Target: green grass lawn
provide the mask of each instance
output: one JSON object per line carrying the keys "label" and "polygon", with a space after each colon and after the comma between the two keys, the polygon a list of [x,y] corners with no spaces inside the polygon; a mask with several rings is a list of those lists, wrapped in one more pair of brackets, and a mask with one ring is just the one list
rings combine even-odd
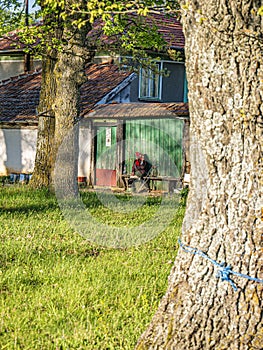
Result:
{"label": "green grass lawn", "polygon": [[[26,186],[11,186],[0,188],[0,237],[1,241],[0,260],[0,349],[113,349],[133,349],[140,335],[145,329],[158,306],[159,302],[167,287],[167,279],[177,252],[177,239],[180,232],[184,210],[183,206],[175,207],[176,215],[168,228],[154,239],[140,246],[123,249],[113,249],[96,246],[88,242],[70,227],[63,217],[54,196],[44,191],[33,191]],[[83,193],[84,203],[105,218],[111,220],[113,215],[99,203],[95,193]],[[145,203],[141,210],[146,216],[159,203],[154,197]],[[114,224],[121,224],[124,215],[114,213]]]}

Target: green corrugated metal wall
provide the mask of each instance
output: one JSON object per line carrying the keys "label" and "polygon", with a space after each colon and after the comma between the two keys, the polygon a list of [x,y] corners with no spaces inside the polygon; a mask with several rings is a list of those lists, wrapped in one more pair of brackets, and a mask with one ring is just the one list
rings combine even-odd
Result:
{"label": "green corrugated metal wall", "polygon": [[[182,165],[182,145],[183,129],[184,121],[177,119],[154,119],[150,120],[143,119],[137,120],[126,121],[125,144],[125,162],[127,166],[127,172],[130,174],[136,151],[148,154],[149,158],[153,165],[157,165],[158,175],[179,177],[181,175]],[[96,167],[103,169],[115,169],[116,165],[116,125],[111,128],[111,147],[106,147],[106,131],[107,127],[99,127],[97,135]]]}
{"label": "green corrugated metal wall", "polygon": [[161,119],[145,120],[140,120],[126,121],[125,157],[129,173],[134,159],[134,154],[136,151],[147,154],[153,164],[158,166],[158,174],[165,176],[180,176],[182,168],[182,153],[183,121],[178,119]]}

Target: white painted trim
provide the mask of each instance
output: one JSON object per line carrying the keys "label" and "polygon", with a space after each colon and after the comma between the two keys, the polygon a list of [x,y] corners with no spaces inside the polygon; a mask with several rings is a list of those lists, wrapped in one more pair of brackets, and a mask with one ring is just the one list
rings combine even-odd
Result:
{"label": "white painted trim", "polygon": [[[138,96],[139,100],[146,100],[159,101],[161,100],[162,86],[162,74],[159,74],[158,81],[158,96],[156,97],[145,96],[141,96],[141,91],[142,73],[142,67],[140,67],[139,74],[139,92]],[[155,63],[159,65],[159,70],[160,72],[163,68],[163,64],[162,60],[156,60],[156,62]]]}
{"label": "white painted trim", "polygon": [[24,60],[21,56],[21,59],[10,60],[10,59],[5,60],[4,58],[0,58],[0,63],[19,63],[24,62]]}
{"label": "white painted trim", "polygon": [[173,63],[180,64],[184,65],[186,63],[184,62],[178,61],[166,60],[162,60],[159,62],[168,63]]}
{"label": "white painted trim", "polygon": [[[183,64],[184,66],[185,62],[179,61],[169,60],[165,60],[159,59],[154,61],[158,62],[171,63]],[[121,61],[122,57],[129,58],[127,59],[131,59],[134,57],[130,56],[119,56],[119,57]]]}
{"label": "white painted trim", "polygon": [[[163,76],[161,73],[159,76],[159,92],[158,94],[159,100],[162,100],[162,92],[163,88],[162,90],[163,80]],[[163,69],[163,61],[160,61],[160,71],[164,70]]]}
{"label": "white painted trim", "polygon": [[141,88],[142,74],[142,67],[140,67],[139,70],[139,79],[137,80],[139,80],[138,84],[139,82],[138,95],[139,100],[141,97]]}

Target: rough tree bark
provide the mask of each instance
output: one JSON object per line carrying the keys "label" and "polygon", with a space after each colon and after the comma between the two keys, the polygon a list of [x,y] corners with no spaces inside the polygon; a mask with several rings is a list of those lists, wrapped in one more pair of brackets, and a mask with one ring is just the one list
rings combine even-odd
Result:
{"label": "rough tree bark", "polygon": [[[262,211],[262,181],[263,113],[262,18],[256,14],[262,0],[216,0],[191,0],[185,3],[183,19],[184,30],[186,38],[186,57],[191,123],[191,186],[181,240],[186,244],[202,251],[217,262],[226,262],[234,271],[262,279],[262,234],[263,230]],[[149,327],[141,337],[135,349],[192,349],[263,349],[262,309],[263,285],[235,275],[229,275],[239,289],[235,292],[230,283],[215,277],[216,268],[211,262],[198,255],[193,255],[180,249],[170,275],[168,289]]]}
{"label": "rough tree bark", "polygon": [[[56,156],[60,146],[69,133],[74,127],[79,120],[80,108],[80,87],[86,81],[85,68],[86,63],[92,59],[93,53],[87,50],[86,43],[86,38],[88,31],[92,28],[88,21],[86,25],[76,31],[75,26],[68,26],[64,34],[67,40],[63,47],[62,51],[58,55],[58,59],[55,68],[55,75],[57,83],[57,90],[54,102],[55,128],[53,151]],[[64,149],[61,153],[64,158],[63,166],[62,170],[65,190],[73,194],[78,192],[77,185],[78,155],[78,133],[73,133],[67,138],[67,142],[63,144]],[[54,163],[51,171],[52,181],[52,185],[54,182]]]}
{"label": "rough tree bark", "polygon": [[38,109],[39,118],[38,119],[38,132],[36,152],[34,170],[30,185],[35,188],[40,188],[44,187],[48,188],[51,183],[51,172],[53,161],[53,146],[55,127],[55,122],[53,110],[54,97],[56,93],[56,81],[53,73],[55,64],[55,57],[47,56],[42,62],[42,78],[40,98]]}
{"label": "rough tree bark", "polygon": [[[63,34],[63,24],[59,19],[59,13],[51,12],[47,12],[44,17],[44,26],[50,27],[42,41],[46,41],[42,43],[42,44],[45,49],[42,55],[42,76],[40,98],[39,104],[37,109],[38,119],[38,131],[36,152],[33,176],[29,184],[34,188],[51,188],[53,183],[52,176],[52,170],[54,162],[55,154],[53,150],[55,127],[54,101],[57,91],[57,84],[56,77],[54,73],[57,60],[58,50],[56,45],[53,45],[53,40],[61,41]],[[41,0],[41,6],[42,10],[45,10],[45,2]],[[53,25],[54,22],[56,26]]]}
{"label": "rough tree bark", "polygon": [[[34,173],[31,181],[31,185],[36,188],[43,187],[47,187],[52,190],[54,186],[54,170],[58,149],[64,139],[71,130],[78,120],[79,114],[79,105],[80,97],[79,90],[86,78],[85,73],[85,66],[87,62],[91,61],[94,53],[87,49],[86,40],[87,33],[92,28],[88,20],[80,29],[70,23],[80,15],[69,15],[64,23],[58,15],[57,18],[57,27],[53,34],[60,43],[60,49],[52,48],[52,38],[49,37],[47,43],[51,47],[50,54],[43,57],[43,68],[40,101],[38,110],[39,114],[39,122],[37,148],[36,155]],[[78,139],[75,137],[67,151],[67,158],[63,168],[65,181],[65,186],[72,192],[77,192],[77,157]],[[54,27],[54,18],[51,13],[51,19]],[[67,5],[72,5],[70,0]]]}

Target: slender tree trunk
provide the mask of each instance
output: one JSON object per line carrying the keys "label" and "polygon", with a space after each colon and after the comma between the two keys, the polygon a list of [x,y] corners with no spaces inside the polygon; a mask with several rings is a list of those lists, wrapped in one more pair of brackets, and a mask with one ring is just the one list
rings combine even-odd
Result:
{"label": "slender tree trunk", "polygon": [[[38,119],[38,134],[34,170],[30,185],[34,188],[51,188],[52,180],[52,170],[55,156],[54,151],[55,119],[54,106],[54,102],[57,92],[57,80],[54,73],[57,60],[58,51],[56,46],[52,44],[54,39],[61,41],[63,32],[59,20],[59,14],[55,13],[46,13],[44,20],[44,26],[49,26],[53,23],[57,24],[56,29],[50,30],[44,39],[46,48],[46,49],[42,56],[42,76],[40,98],[39,104],[37,109]],[[41,3],[42,10],[45,10],[45,4],[42,0]]]}
{"label": "slender tree trunk", "polygon": [[[261,0],[244,0],[237,2],[233,0],[191,0],[185,3],[183,21],[186,43],[187,69],[191,123],[191,184],[181,240],[187,245],[202,251],[217,263],[225,262],[233,271],[262,279],[262,235],[263,229],[262,212],[262,162],[263,134],[262,101],[263,97],[262,36],[262,18],[256,14],[261,4]],[[229,276],[238,287],[235,292],[230,282],[215,277],[216,266],[205,258],[179,249],[178,255],[170,275],[168,289],[150,325],[138,342],[136,349],[192,349],[263,349],[262,307],[263,284],[233,275]]]}
{"label": "slender tree trunk", "polygon": [[[50,55],[46,55],[43,61],[43,68],[40,101],[38,110],[39,114],[39,122],[37,148],[36,155],[34,173],[30,184],[35,188],[44,187],[54,190],[54,172],[58,150],[63,141],[72,129],[78,120],[80,100],[79,90],[86,78],[85,73],[85,67],[86,63],[91,61],[94,53],[86,48],[86,38],[88,31],[92,28],[88,20],[81,28],[76,28],[76,25],[71,25],[72,21],[79,15],[71,15],[63,22],[57,13],[56,15],[51,15],[46,19],[54,25],[54,21],[57,21],[57,29],[48,37],[48,43],[52,48],[52,34],[60,43],[60,51],[55,47],[50,50]],[[71,193],[77,193],[77,173],[78,151],[78,139],[76,133],[73,138],[68,138],[67,149],[63,151],[67,155],[63,167],[63,173],[65,176],[65,185]],[[72,5],[70,0],[67,5]],[[84,7],[87,2],[83,2]]]}
{"label": "slender tree trunk", "polygon": [[[91,61],[92,53],[87,52],[85,45],[85,38],[91,26],[86,26],[76,32],[75,27],[69,26],[63,35],[68,39],[63,47],[63,51],[58,56],[58,60],[55,69],[55,75],[57,83],[57,91],[54,103],[55,121],[54,154],[59,153],[60,160],[54,162],[51,173],[52,179],[52,184],[54,184],[54,176],[58,176],[58,181],[63,181],[64,188],[67,195],[77,193],[78,149],[78,130],[76,124],[78,121],[80,110],[80,86],[86,81],[85,68],[85,64],[87,60]],[[53,172],[56,164],[56,172]]]}
{"label": "slender tree trunk", "polygon": [[40,188],[44,187],[48,188],[51,183],[51,172],[53,160],[53,147],[55,128],[55,118],[53,110],[54,98],[56,94],[56,89],[57,83],[54,74],[55,58],[51,56],[48,56],[43,59],[42,66],[42,78],[40,98],[40,102],[38,108],[38,113],[39,117],[38,122],[38,134],[34,170],[30,185],[35,188]]}

